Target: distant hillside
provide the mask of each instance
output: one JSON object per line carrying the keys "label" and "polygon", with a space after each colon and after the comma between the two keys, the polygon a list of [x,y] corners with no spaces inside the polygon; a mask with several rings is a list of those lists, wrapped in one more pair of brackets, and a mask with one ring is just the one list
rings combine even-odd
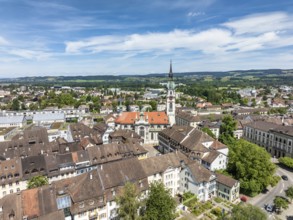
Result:
{"label": "distant hillside", "polygon": [[[167,77],[168,73],[154,73],[156,74],[138,75],[113,75],[77,76],[56,76],[24,77],[7,79],[0,79],[0,83],[12,83],[31,84],[35,84],[58,85],[62,85],[91,86],[97,84],[115,84],[115,82],[119,83],[134,82],[140,83],[141,82],[156,83],[164,81]],[[292,83],[293,79],[293,69],[281,70],[283,69],[265,69],[263,70],[242,70],[206,72],[182,72],[174,73],[175,80],[185,83],[190,83],[191,81],[198,80],[211,81],[215,80],[226,81],[240,81],[244,79],[254,81],[258,80],[265,81],[283,81],[287,82]]]}

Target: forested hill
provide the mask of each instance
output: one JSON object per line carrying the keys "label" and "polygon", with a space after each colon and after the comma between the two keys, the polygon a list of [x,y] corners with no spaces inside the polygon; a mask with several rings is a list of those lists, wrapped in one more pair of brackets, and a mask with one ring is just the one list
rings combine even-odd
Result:
{"label": "forested hill", "polygon": [[[156,73],[158,74],[136,75],[93,75],[85,76],[81,75],[77,76],[49,76],[29,77],[25,77],[6,79],[0,79],[0,83],[10,83],[33,84],[38,84],[80,86],[90,86],[96,84],[113,84],[117,83],[117,84],[129,82],[134,82],[138,83],[143,82],[148,82],[152,84],[166,81],[167,73]],[[293,82],[293,69],[288,69],[284,70],[280,69],[266,69],[264,70],[242,70],[210,72],[180,72],[174,73],[174,77],[178,82],[187,83],[191,83],[196,81],[200,81],[211,82],[216,80],[224,82],[231,81],[229,82],[246,80],[251,81],[260,81],[264,83],[269,82],[267,83],[274,82],[278,84],[284,82],[288,83]]]}

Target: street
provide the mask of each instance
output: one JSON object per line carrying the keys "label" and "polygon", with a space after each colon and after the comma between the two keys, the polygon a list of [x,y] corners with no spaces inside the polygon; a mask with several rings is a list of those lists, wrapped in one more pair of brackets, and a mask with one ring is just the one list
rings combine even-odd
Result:
{"label": "street", "polygon": [[[285,196],[285,191],[288,187],[293,185],[293,172],[291,172],[282,168],[278,167],[276,173],[276,175],[282,176],[283,175],[289,176],[287,181],[282,179],[279,182],[275,187],[268,187],[269,192],[259,194],[259,195],[252,198],[247,202],[251,203],[253,205],[257,206],[264,210],[264,205],[267,204],[273,204],[273,199],[274,201],[275,196]],[[275,219],[275,214],[278,218],[283,219],[289,219],[289,216],[293,216],[293,204],[291,204],[287,210],[283,210],[281,214],[280,215],[276,215],[276,213],[270,214],[267,212],[269,216],[269,219]]]}

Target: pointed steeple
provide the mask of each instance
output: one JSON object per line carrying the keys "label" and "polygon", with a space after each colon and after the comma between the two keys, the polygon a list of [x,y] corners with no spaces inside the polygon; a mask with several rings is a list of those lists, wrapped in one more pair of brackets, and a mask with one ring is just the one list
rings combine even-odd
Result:
{"label": "pointed steeple", "polygon": [[173,76],[172,67],[172,60],[170,60],[170,66],[169,75],[169,79],[173,80]]}

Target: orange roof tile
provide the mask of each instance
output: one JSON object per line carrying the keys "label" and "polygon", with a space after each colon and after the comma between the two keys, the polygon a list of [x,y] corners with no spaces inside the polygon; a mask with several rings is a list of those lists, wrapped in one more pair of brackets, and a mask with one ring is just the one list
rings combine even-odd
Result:
{"label": "orange roof tile", "polygon": [[[147,117],[149,123],[152,124],[169,124],[169,122],[167,114],[164,112],[144,112],[144,116],[146,120]],[[139,119],[140,115],[140,113],[138,112],[123,112],[115,121],[115,123],[120,124],[134,124],[136,119]]]}
{"label": "orange roof tile", "polygon": [[72,156],[73,162],[77,163],[78,161],[78,157],[77,152],[72,152]]}
{"label": "orange roof tile", "polygon": [[36,189],[32,189],[23,191],[21,195],[22,195],[23,207],[23,215],[26,216],[30,217],[33,216],[39,216],[40,214],[38,199],[38,188],[34,188]]}

